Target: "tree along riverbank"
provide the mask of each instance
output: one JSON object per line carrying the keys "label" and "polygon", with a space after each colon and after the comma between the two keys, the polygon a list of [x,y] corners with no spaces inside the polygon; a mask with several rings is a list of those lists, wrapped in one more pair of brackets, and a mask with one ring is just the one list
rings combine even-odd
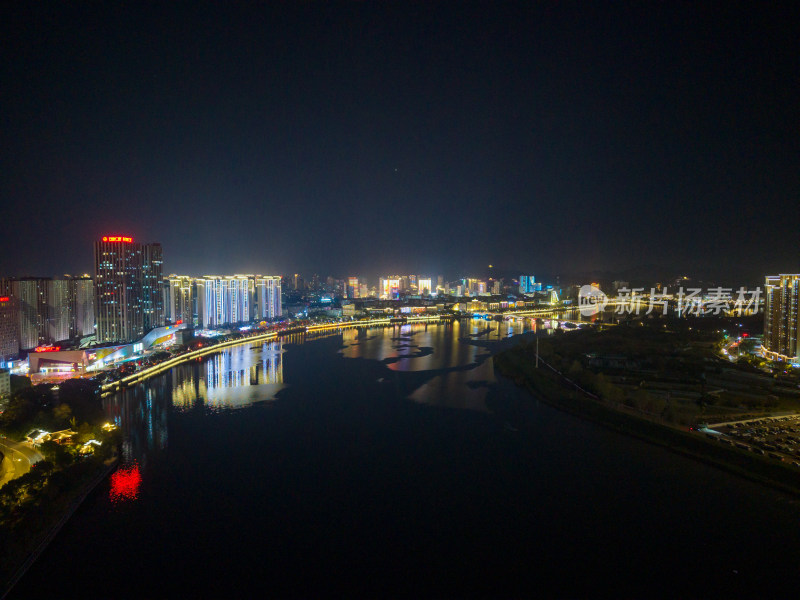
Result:
{"label": "tree along riverbank", "polygon": [[681,428],[670,426],[611,407],[601,399],[573,384],[564,376],[541,359],[537,369],[534,346],[528,343],[500,353],[494,359],[494,364],[499,373],[513,380],[516,384],[525,388],[536,398],[556,408],[622,433],[721,468],[738,475],[773,487],[800,497],[800,475],[793,466],[726,445]]}

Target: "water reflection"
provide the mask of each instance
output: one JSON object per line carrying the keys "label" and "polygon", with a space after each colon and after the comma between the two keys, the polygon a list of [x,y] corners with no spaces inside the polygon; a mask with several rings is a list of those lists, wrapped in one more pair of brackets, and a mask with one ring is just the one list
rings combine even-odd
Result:
{"label": "water reflection", "polygon": [[181,365],[162,376],[151,379],[146,384],[124,389],[118,393],[103,400],[108,419],[121,428],[123,436],[122,454],[124,462],[140,461],[143,467],[149,454],[167,448],[169,412],[171,408],[180,411],[204,408],[215,410],[244,407],[258,401],[273,399],[283,385],[282,340],[257,346],[237,346],[199,362]]}
{"label": "water reflection", "polygon": [[168,439],[169,385],[167,377],[160,377],[147,384],[126,389],[104,400],[104,408],[110,420],[120,428],[123,434],[122,455],[124,462],[131,462],[138,459],[142,459],[152,452],[166,448]]}
{"label": "water reflection", "polygon": [[278,340],[258,346],[237,346],[209,358],[201,364],[202,369],[182,368],[172,369],[172,403],[178,410],[188,410],[203,404],[211,409],[240,408],[249,405],[256,401],[272,399],[283,386],[282,341]]}
{"label": "water reflection", "polygon": [[[417,402],[452,408],[486,411],[485,399],[488,389],[495,381],[491,355],[494,347],[510,337],[542,331],[549,334],[566,319],[574,319],[577,312],[554,314],[555,319],[543,321],[530,318],[517,318],[507,321],[468,320],[437,324],[408,324],[389,328],[352,329],[309,335],[296,335],[260,345],[235,346],[206,359],[174,368],[164,375],[105,399],[107,414],[123,431],[123,456],[126,461],[138,460],[144,468],[147,454],[167,448],[169,409],[180,412],[235,409],[274,399],[284,386],[284,356],[286,349],[320,337],[340,336],[342,342],[340,352],[344,358],[373,360],[382,363],[385,373],[377,381],[396,384],[401,397]],[[313,364],[292,364],[301,377],[311,376],[318,367]],[[302,361],[301,355],[289,352],[288,359]]]}

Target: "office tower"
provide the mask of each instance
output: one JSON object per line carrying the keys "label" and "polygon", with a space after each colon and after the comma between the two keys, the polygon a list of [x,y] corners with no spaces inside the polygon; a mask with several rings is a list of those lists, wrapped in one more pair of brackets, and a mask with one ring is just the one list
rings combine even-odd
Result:
{"label": "office tower", "polygon": [[798,318],[798,304],[800,289],[800,274],[783,274],[766,277],[764,305],[765,323],[763,345],[768,357],[775,360],[786,360],[794,362],[800,362],[800,318]]}
{"label": "office tower", "polygon": [[163,261],[161,243],[149,243],[141,245],[142,253],[142,310],[143,328],[145,332],[165,324],[162,283],[163,279]]}
{"label": "office tower", "polygon": [[274,319],[282,315],[281,298],[281,281],[280,277],[274,276],[255,276],[255,293],[258,319]]}
{"label": "office tower", "polygon": [[304,290],[304,279],[297,273],[293,275],[292,282],[292,289],[298,291]]}
{"label": "office tower", "polygon": [[47,317],[48,312],[47,301],[47,278],[22,278],[12,282],[12,294],[16,300],[16,304],[19,318],[19,340],[20,348],[27,350],[48,342]]}
{"label": "office tower", "polygon": [[124,236],[105,236],[100,240],[96,241],[94,246],[95,262],[95,313],[97,324],[96,334],[98,342],[127,342],[140,338],[144,333],[144,327],[142,294],[143,278],[142,269],[143,265],[141,244],[134,243],[133,238]]}
{"label": "office tower", "polygon": [[12,281],[4,278],[0,280],[0,361],[5,361],[17,355],[19,351],[19,317],[17,309],[17,303],[12,291]]}
{"label": "office tower", "polygon": [[369,297],[369,291],[368,287],[366,283],[361,283],[359,287],[359,297],[361,298],[365,298]]}
{"label": "office tower", "polygon": [[359,281],[357,277],[349,277],[348,280],[346,296],[348,298],[358,298],[360,295]]}
{"label": "office tower", "polygon": [[444,277],[442,275],[438,275],[440,276],[437,276],[437,283],[436,287],[437,293],[440,293],[445,291]]}
{"label": "office tower", "polygon": [[187,276],[180,276],[172,274],[166,279],[166,289],[165,318],[174,324],[181,322],[181,323],[192,324],[194,312],[194,278]]}
{"label": "office tower", "polygon": [[418,291],[420,295],[429,295],[433,293],[432,286],[432,280],[429,278],[423,278],[425,279],[420,278],[417,282]]}

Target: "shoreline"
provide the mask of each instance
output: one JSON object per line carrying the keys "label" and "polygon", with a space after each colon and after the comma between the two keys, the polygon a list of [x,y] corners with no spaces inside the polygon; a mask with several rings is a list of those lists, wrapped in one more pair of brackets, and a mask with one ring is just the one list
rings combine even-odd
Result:
{"label": "shoreline", "polygon": [[786,467],[779,464],[769,463],[759,457],[703,439],[687,432],[651,421],[611,408],[582,395],[576,391],[567,391],[552,377],[538,373],[538,381],[522,365],[514,365],[509,357],[511,349],[494,356],[495,368],[499,374],[523,388],[534,398],[556,409],[574,416],[597,424],[611,430],[663,448],[679,455],[707,464],[756,483],[762,484],[800,499],[800,478]]}
{"label": "shoreline", "polygon": [[42,532],[25,547],[29,549],[23,561],[17,565],[10,574],[9,580],[5,582],[0,582],[0,600],[4,600],[11,592],[14,587],[47,548],[84,502],[96,489],[117,467],[120,461],[119,455],[117,455],[87,482],[77,488],[65,508],[53,517],[55,521],[47,527],[46,531]]}

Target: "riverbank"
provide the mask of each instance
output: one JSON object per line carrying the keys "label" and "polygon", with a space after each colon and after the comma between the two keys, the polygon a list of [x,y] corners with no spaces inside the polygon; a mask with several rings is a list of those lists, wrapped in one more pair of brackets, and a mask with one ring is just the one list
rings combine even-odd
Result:
{"label": "riverbank", "polygon": [[0,600],[6,597],[18,580],[22,577],[86,499],[117,467],[119,460],[118,454],[104,461],[95,461],[73,466],[72,481],[65,476],[54,482],[49,482],[47,487],[43,489],[43,501],[24,507],[20,514],[15,514],[0,524]]}
{"label": "riverbank", "polygon": [[800,497],[800,479],[796,470],[786,465],[702,437],[695,433],[668,426],[615,409],[593,398],[589,393],[565,386],[561,376],[540,360],[539,369],[524,348],[515,348],[499,353],[494,359],[495,366],[500,374],[511,379],[538,399],[558,409],[616,431],[662,447],[676,453],[704,462],[755,482],[761,483]]}

